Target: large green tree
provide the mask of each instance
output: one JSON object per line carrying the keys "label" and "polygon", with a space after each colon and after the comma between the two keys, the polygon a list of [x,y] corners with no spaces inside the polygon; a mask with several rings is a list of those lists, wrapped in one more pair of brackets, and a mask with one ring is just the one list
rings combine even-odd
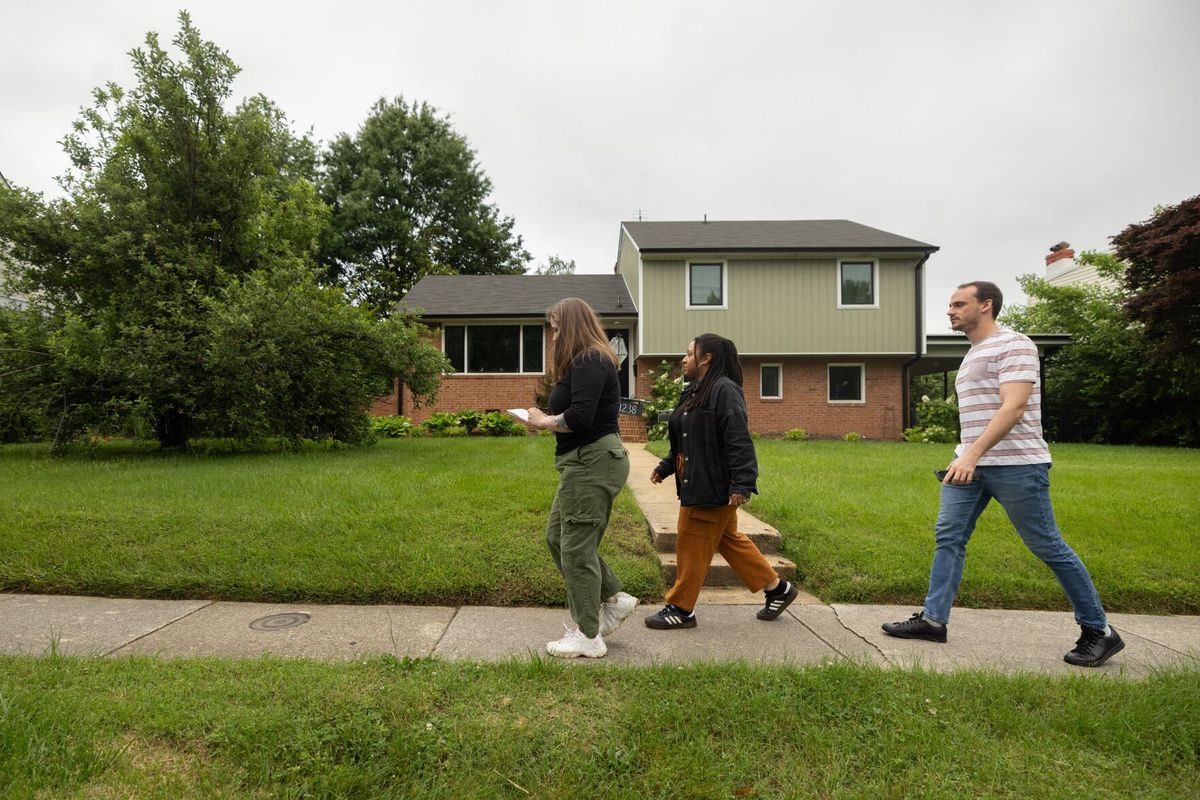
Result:
{"label": "large green tree", "polygon": [[26,190],[0,188],[0,247],[18,266],[18,284],[34,300],[35,313],[10,317],[0,334],[0,391],[20,407],[35,409],[59,444],[97,426],[139,419],[166,446],[184,446],[193,434],[363,439],[366,429],[365,409],[372,396],[388,392],[394,375],[400,375],[421,398],[433,392],[442,359],[419,341],[411,321],[401,318],[386,326],[345,300],[340,290],[318,287],[315,262],[317,241],[330,216],[314,185],[316,152],[311,140],[293,135],[282,112],[263,96],[252,96],[230,111],[226,106],[238,68],[227,54],[205,39],[183,13],[173,56],[152,32],[131,55],[137,82],[129,92],[112,83],[98,90],[63,143],[73,168],[60,180],[66,197],[50,202]]}
{"label": "large green tree", "polygon": [[1087,252],[1080,255],[1080,262],[1092,265],[1113,282],[1107,285],[1053,286],[1043,279],[1028,274],[1019,281],[1032,302],[1027,306],[1010,306],[1002,316],[1002,324],[1025,333],[1070,333],[1073,343],[1049,357],[1046,364],[1043,418],[1048,437],[1061,441],[1187,445],[1200,445],[1200,392],[1184,361],[1179,358],[1151,358],[1154,343],[1148,339],[1144,325],[1129,316],[1124,305],[1129,292],[1119,282],[1126,266],[1111,254]]}
{"label": "large green tree", "polygon": [[502,217],[496,207],[487,201],[492,188],[466,139],[430,105],[397,99],[379,99],[355,135],[341,134],[333,140],[323,158],[322,196],[332,209],[332,219],[320,251],[326,280],[344,286],[354,298],[387,316],[406,292],[425,274],[521,274],[530,259],[510,217]]}

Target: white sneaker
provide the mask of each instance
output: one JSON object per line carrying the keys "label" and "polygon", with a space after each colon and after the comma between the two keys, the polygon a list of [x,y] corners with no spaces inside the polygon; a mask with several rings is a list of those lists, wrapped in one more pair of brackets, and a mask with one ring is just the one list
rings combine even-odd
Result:
{"label": "white sneaker", "polygon": [[615,594],[615,602],[603,602],[601,607],[599,632],[601,636],[610,636],[626,619],[632,615],[639,602],[637,598],[622,591]]}
{"label": "white sneaker", "polygon": [[550,655],[562,658],[572,658],[581,656],[591,658],[600,658],[607,654],[607,648],[601,635],[591,638],[586,637],[578,627],[571,627],[564,624],[566,631],[565,635],[559,640],[548,643],[546,649]]}

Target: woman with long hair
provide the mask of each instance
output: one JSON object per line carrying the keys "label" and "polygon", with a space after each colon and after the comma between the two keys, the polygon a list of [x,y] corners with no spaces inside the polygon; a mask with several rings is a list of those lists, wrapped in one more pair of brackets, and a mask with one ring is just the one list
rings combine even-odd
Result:
{"label": "woman with long hair", "polygon": [[549,415],[536,408],[528,409],[530,427],[556,432],[555,465],[561,476],[545,534],[550,552],[565,582],[570,613],[574,623],[560,640],[547,643],[547,652],[556,657],[602,657],[608,652],[604,639],[635,611],[637,599],[622,591],[622,584],[598,553],[598,545],[607,526],[615,498],[626,481],[630,470],[628,455],[618,435],[620,388],[617,358],[593,309],[580,298],[566,298],[548,310],[546,317],[553,341],[551,372],[555,385],[549,397]]}
{"label": "woman with long hair", "polygon": [[719,551],[751,592],[765,591],[765,606],[756,613],[760,620],[775,620],[800,592],[788,581],[781,579],[751,540],[737,529],[737,509],[756,493],[757,463],[742,390],[743,377],[736,346],[729,340],[712,333],[701,335],[689,344],[682,362],[686,386],[668,422],[670,452],[651,473],[650,481],[657,484],[674,474],[680,506],[677,528],[677,579],[666,596],[667,603],[661,611],[644,619],[649,628],[664,630],[694,628],[697,624],[694,608],[715,553]]}

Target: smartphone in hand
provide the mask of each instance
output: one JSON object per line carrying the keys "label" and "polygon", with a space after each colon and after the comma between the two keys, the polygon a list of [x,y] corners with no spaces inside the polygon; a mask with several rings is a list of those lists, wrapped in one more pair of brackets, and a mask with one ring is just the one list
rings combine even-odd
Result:
{"label": "smartphone in hand", "polygon": [[[944,482],[949,470],[934,470],[934,473],[937,478],[939,482]],[[975,482],[977,479],[973,477],[970,482]]]}

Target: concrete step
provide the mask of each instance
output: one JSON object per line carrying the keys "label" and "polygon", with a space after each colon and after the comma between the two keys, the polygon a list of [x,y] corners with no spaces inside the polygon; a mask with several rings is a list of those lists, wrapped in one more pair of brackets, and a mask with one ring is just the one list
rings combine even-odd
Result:
{"label": "concrete step", "polygon": [[[736,573],[721,555],[717,554],[713,558],[704,585],[710,587],[737,586],[743,585]],[[782,578],[791,578],[796,572],[795,564],[777,554],[764,554],[765,558]],[[676,577],[677,564],[676,553],[659,553],[659,558],[667,586],[673,585]]]}
{"label": "concrete step", "polygon": [[[773,529],[768,530],[741,530],[745,535],[752,540],[762,553],[778,553],[781,545],[781,535]],[[675,530],[660,530],[652,532],[655,549],[661,553],[674,553],[676,549],[678,534]]]}

